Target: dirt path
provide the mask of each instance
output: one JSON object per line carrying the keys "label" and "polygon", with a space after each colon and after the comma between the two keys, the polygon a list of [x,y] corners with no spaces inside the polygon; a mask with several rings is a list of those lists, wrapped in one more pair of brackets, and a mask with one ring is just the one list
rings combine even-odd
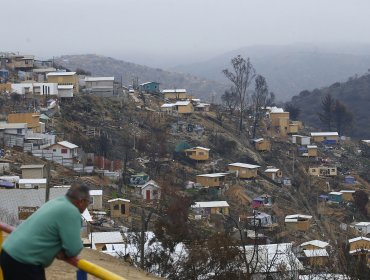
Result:
{"label": "dirt path", "polygon": [[[118,259],[97,251],[89,249],[85,249],[81,252],[80,256],[85,259],[119,275],[129,280],[147,280],[162,279],[150,275]],[[46,271],[46,275],[48,280],[72,280],[76,279],[76,268],[62,261],[56,260]],[[89,280],[98,279],[98,278],[89,275],[88,278]]]}

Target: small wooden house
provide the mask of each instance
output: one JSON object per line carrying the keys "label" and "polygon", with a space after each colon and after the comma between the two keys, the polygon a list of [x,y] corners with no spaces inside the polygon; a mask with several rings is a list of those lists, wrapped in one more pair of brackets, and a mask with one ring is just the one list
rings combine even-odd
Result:
{"label": "small wooden house", "polygon": [[51,150],[53,152],[53,156],[56,157],[60,157],[64,159],[71,159],[77,157],[78,153],[78,146],[74,144],[67,141],[61,141],[46,148],[47,150]]}
{"label": "small wooden house", "polygon": [[176,109],[176,111],[180,114],[189,114],[194,112],[194,108],[191,102],[189,101],[177,101],[174,105]]}
{"label": "small wooden house", "polygon": [[121,198],[118,198],[114,199],[108,200],[108,202],[110,206],[110,210],[111,218],[113,218],[128,217],[130,214],[130,200]]}
{"label": "small wooden house", "polygon": [[150,82],[146,82],[139,85],[140,89],[141,90],[147,93],[154,94],[158,93],[160,92],[159,87],[160,83],[151,81]]}
{"label": "small wooden house", "polygon": [[338,142],[339,138],[338,132],[311,132],[312,141],[316,143],[320,143],[323,142],[327,144],[335,144]]}
{"label": "small wooden house", "polygon": [[370,261],[370,238],[364,237],[357,237],[349,240],[348,239],[349,245],[349,252],[351,255],[355,255],[359,256],[364,257],[367,259],[369,265]]}
{"label": "small wooden house", "polygon": [[209,174],[205,174],[197,175],[196,178],[196,182],[204,187],[220,187],[224,185],[226,180],[226,175],[227,177],[228,173],[213,173]]}
{"label": "small wooden house", "polygon": [[209,159],[209,153],[210,149],[201,147],[198,146],[193,148],[184,150],[186,156],[191,159],[198,161],[205,161]]}
{"label": "small wooden house", "polygon": [[290,122],[288,128],[288,134],[291,134],[298,133],[299,127],[299,125],[295,123]]}
{"label": "small wooden house", "polygon": [[233,164],[229,164],[228,167],[229,171],[234,172],[235,172],[237,177],[243,179],[252,179],[257,177],[257,172],[259,167],[261,166],[243,163],[231,163]]}
{"label": "small wooden house", "polygon": [[195,202],[193,206],[192,204],[192,209],[196,215],[202,215],[202,217],[208,217],[212,214],[216,214],[219,213],[225,215],[229,215],[229,204],[225,201],[209,201],[205,202]]}
{"label": "small wooden house", "polygon": [[264,172],[264,174],[270,178],[275,181],[276,179],[281,178],[282,178],[283,175],[281,170],[277,168],[267,168]]}
{"label": "small wooden house", "polygon": [[368,235],[369,233],[370,235],[370,222],[360,222],[355,224],[353,225],[355,226],[353,226],[359,234],[363,235],[364,236]]}
{"label": "small wooden house", "polygon": [[189,97],[188,96],[186,89],[166,89],[161,91],[165,99],[172,100],[185,100]]}
{"label": "small wooden house", "polygon": [[312,216],[308,215],[294,214],[296,215],[287,215],[285,218],[285,226],[289,229],[295,230],[304,231],[308,230],[310,226],[312,218]]}
{"label": "small wooden house", "polygon": [[92,245],[92,248],[99,251],[102,251],[105,245],[108,244],[124,244],[124,241],[122,236],[120,232],[118,231],[112,231],[110,232],[91,232],[88,236],[90,241]]}
{"label": "small wooden house", "polygon": [[335,167],[322,166],[318,167],[310,167],[308,171],[309,174],[313,176],[337,176],[337,168]]}
{"label": "small wooden house", "polygon": [[318,147],[315,145],[307,145],[307,149],[308,157],[317,157],[318,155]]}
{"label": "small wooden house", "polygon": [[326,265],[329,261],[329,255],[326,249],[313,249],[309,250],[303,250],[304,256],[305,256],[304,263],[309,265],[312,266],[322,266]]}
{"label": "small wooden house", "polygon": [[303,146],[305,146],[310,145],[311,139],[312,138],[308,136],[298,135],[292,135],[292,143],[297,144]]}
{"label": "small wooden house", "polygon": [[25,179],[33,179],[46,178],[48,177],[46,165],[44,164],[35,164],[33,165],[23,165],[20,167],[22,172],[22,178]]}
{"label": "small wooden house", "polygon": [[103,191],[101,190],[91,190],[89,191],[90,195],[90,204],[88,207],[89,210],[102,210],[103,208]]}
{"label": "small wooden house", "polygon": [[254,212],[256,213],[252,216],[248,216],[247,219],[248,220],[248,224],[252,226],[263,227],[271,227],[273,223],[273,221],[272,216],[266,213],[260,212]]}
{"label": "small wooden house", "polygon": [[342,197],[344,201],[354,201],[354,196],[353,196],[355,192],[354,190],[341,190],[340,192],[342,193]]}
{"label": "small wooden house", "polygon": [[271,141],[268,140],[263,138],[258,138],[260,139],[255,139],[253,140],[255,148],[258,151],[271,151]]}
{"label": "small wooden house", "polygon": [[308,250],[324,249],[330,244],[328,243],[323,241],[317,240],[310,240],[312,241],[308,241],[301,244],[301,245],[299,246],[303,248],[301,249]]}
{"label": "small wooden house", "polygon": [[342,194],[343,195],[341,192],[331,192],[328,194],[328,198],[329,202],[334,203],[341,203],[343,200]]}

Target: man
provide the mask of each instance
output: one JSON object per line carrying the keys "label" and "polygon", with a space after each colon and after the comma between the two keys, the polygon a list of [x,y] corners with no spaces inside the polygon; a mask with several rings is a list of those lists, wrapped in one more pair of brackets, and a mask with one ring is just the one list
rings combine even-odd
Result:
{"label": "man", "polygon": [[62,259],[77,256],[83,248],[83,245],[80,237],[81,225],[81,212],[82,214],[90,203],[89,189],[86,185],[73,184],[67,192],[65,196],[59,197],[50,201],[45,204],[38,210],[14,230],[4,241],[0,259],[0,265],[2,269],[4,280],[46,280],[44,268],[50,265],[55,258]]}

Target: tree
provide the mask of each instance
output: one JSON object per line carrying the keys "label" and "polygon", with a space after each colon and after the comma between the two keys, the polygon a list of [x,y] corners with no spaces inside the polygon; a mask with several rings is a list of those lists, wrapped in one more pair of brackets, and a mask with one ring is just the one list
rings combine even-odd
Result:
{"label": "tree", "polygon": [[235,93],[236,91],[238,105],[240,110],[239,119],[239,132],[241,132],[243,128],[243,116],[245,108],[248,104],[249,98],[248,93],[248,89],[252,82],[255,77],[256,73],[254,68],[248,57],[246,61],[241,55],[239,55],[231,60],[232,67],[233,69],[231,71],[227,69],[223,70],[224,75],[230,80],[235,88]]}
{"label": "tree", "polygon": [[336,127],[338,134],[341,135],[343,131],[350,127],[352,127],[351,126],[353,122],[353,117],[352,113],[348,110],[346,106],[338,100],[336,100],[335,105],[333,112],[334,118],[334,123]]}
{"label": "tree", "polygon": [[228,110],[230,114],[232,116],[238,103],[238,97],[236,92],[235,87],[232,86],[228,91],[227,89],[221,97],[221,99],[223,103]]}
{"label": "tree", "polygon": [[285,111],[289,112],[290,119],[294,120],[298,120],[298,118],[300,114],[301,111],[300,108],[299,108],[291,103],[287,103],[285,107]]}
{"label": "tree", "polygon": [[333,120],[334,122],[334,117],[333,113],[335,106],[335,99],[330,95],[332,94],[327,94],[323,100],[322,98],[321,107],[321,112],[318,113],[320,121],[330,130],[332,130]]}
{"label": "tree", "polygon": [[356,206],[359,210],[360,212],[366,216],[367,216],[367,204],[369,200],[368,195],[363,190],[359,190],[354,193],[354,201]]}
{"label": "tree", "polygon": [[263,116],[264,110],[267,104],[269,94],[268,87],[266,80],[263,76],[259,75],[258,75],[255,80],[255,89],[253,93],[251,98],[252,102],[253,125],[253,129],[252,136],[253,140],[256,136],[256,131],[259,124]]}

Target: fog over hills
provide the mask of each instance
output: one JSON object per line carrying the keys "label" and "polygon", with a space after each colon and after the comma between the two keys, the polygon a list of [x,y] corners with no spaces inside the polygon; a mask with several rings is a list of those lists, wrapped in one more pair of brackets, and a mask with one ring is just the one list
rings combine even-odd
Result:
{"label": "fog over hills", "polygon": [[247,47],[232,51],[202,62],[185,65],[181,65],[171,68],[170,70],[179,72],[188,73],[201,77],[217,81],[221,83],[228,83],[222,73],[222,69],[230,68],[230,59],[240,54],[244,57],[250,57],[253,65],[258,73],[266,77],[271,91],[275,92],[277,99],[285,101],[289,99],[303,90],[312,90],[316,88],[320,88],[332,83],[345,81],[351,76],[357,74],[361,75],[367,72],[370,67],[370,59],[369,46],[361,45],[328,46],[318,47],[303,44],[301,45],[277,46],[255,46]]}

